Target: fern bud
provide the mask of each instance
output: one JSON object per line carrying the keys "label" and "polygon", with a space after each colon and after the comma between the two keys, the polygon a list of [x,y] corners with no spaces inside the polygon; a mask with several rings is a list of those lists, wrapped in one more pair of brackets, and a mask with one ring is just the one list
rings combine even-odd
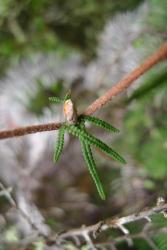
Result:
{"label": "fern bud", "polygon": [[69,124],[76,124],[77,122],[77,112],[74,104],[71,99],[67,99],[64,103],[63,110],[64,111],[64,115],[66,119]]}

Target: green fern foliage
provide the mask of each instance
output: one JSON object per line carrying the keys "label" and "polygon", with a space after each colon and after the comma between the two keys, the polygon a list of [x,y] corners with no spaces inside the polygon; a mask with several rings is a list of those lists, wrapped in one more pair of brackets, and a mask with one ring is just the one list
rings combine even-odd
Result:
{"label": "green fern foliage", "polygon": [[116,160],[124,164],[126,163],[126,162],[122,156],[121,156],[115,151],[106,144],[102,142],[102,141],[97,138],[96,138],[87,132],[81,129],[75,125],[66,125],[65,128],[68,132],[82,140],[85,140],[88,144],[93,145],[98,148],[105,153],[110,157],[111,157]]}
{"label": "green fern foliage", "polygon": [[[108,123],[98,118],[92,116],[80,115],[77,120],[76,124],[72,125],[67,122],[63,124],[63,125],[59,130],[59,132],[56,146],[54,154],[54,162],[56,163],[59,159],[63,150],[64,142],[64,137],[65,131],[79,138],[81,145],[83,156],[91,176],[92,176],[93,181],[94,181],[101,199],[105,200],[105,193],[97,171],[96,165],[92,154],[91,147],[92,146],[94,146],[98,148],[103,152],[110,157],[114,158],[113,159],[125,164],[126,162],[123,157],[119,155],[116,151],[111,148],[106,144],[97,138],[87,132],[85,128],[85,122],[87,121],[92,123],[110,132],[114,132],[115,133],[119,132],[119,130]],[[51,97],[48,99],[52,102],[59,103],[64,103],[66,100],[71,99],[71,92],[69,91],[63,100],[57,97]]]}
{"label": "green fern foliage", "polygon": [[54,163],[56,163],[59,159],[63,150],[64,143],[64,139],[65,129],[63,125],[59,130],[58,138],[56,143],[56,147],[54,153]]}
{"label": "green fern foliage", "polygon": [[81,140],[81,146],[83,154],[84,159],[88,167],[88,169],[93,179],[93,181],[94,181],[101,199],[105,200],[106,197],[104,192],[103,187],[98,175],[95,162],[94,160],[90,146],[90,145],[83,140]]}
{"label": "green fern foliage", "polygon": [[81,115],[80,118],[80,120],[87,121],[92,123],[102,128],[106,129],[106,130],[111,132],[118,133],[119,131],[119,130],[108,123],[98,118],[93,116]]}
{"label": "green fern foliage", "polygon": [[49,97],[49,101],[52,102],[56,103],[57,104],[61,104],[65,101],[57,97]]}
{"label": "green fern foliage", "polygon": [[69,99],[71,99],[71,91],[69,90],[65,96],[64,98],[64,102]]}
{"label": "green fern foliage", "polygon": [[67,100],[71,98],[71,91],[68,91],[64,98],[65,99],[62,99],[58,97],[49,97],[49,101],[52,102],[54,102],[56,104],[62,104]]}

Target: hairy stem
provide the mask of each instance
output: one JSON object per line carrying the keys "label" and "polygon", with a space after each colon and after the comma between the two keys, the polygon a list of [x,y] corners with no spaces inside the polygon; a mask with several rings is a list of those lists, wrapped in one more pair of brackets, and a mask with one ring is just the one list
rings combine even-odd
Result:
{"label": "hairy stem", "polygon": [[144,61],[141,65],[136,68],[129,74],[123,78],[116,84],[111,88],[103,95],[96,100],[85,110],[84,114],[86,115],[90,115],[94,113],[99,109],[100,109],[110,101],[111,101],[112,98],[120,93],[128,87],[138,78],[150,69],[156,64],[161,61],[167,58],[167,42],[160,47],[160,48]]}
{"label": "hairy stem", "polygon": [[[86,115],[91,115],[108,103],[113,97],[117,95],[123,91],[128,87],[138,78],[150,69],[155,65],[161,61],[162,61],[167,58],[167,42],[164,44],[155,52],[149,57],[139,66],[121,80],[117,83],[103,95],[92,103],[84,112],[83,114]],[[25,127],[22,127],[14,129],[8,130],[0,131],[0,139],[4,139],[17,136],[23,136],[23,135],[46,131],[56,130],[60,128],[62,124],[60,123],[49,123],[47,124],[37,125]]]}
{"label": "hairy stem", "polygon": [[19,127],[14,129],[8,130],[0,131],[0,139],[5,139],[13,137],[23,136],[24,135],[31,134],[39,132],[51,131],[59,129],[62,125],[61,123],[49,123],[47,124],[34,125],[25,127]]}

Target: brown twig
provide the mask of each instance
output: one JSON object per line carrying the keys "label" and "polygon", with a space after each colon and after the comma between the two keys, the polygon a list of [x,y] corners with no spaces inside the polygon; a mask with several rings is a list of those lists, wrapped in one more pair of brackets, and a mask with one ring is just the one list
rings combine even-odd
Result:
{"label": "brown twig", "polygon": [[19,127],[14,129],[8,130],[0,131],[0,139],[5,139],[13,137],[27,135],[27,134],[31,134],[39,132],[49,131],[56,130],[60,128],[62,124],[60,123],[50,123],[46,124],[35,125],[24,127]]}
{"label": "brown twig", "polygon": [[[150,69],[159,62],[163,60],[167,57],[167,43],[165,43],[154,53],[148,58],[146,59],[144,63],[139,66],[121,80],[110,89],[102,96],[96,100],[85,110],[83,114],[87,115],[91,115],[110,101],[112,98],[120,93],[132,84],[134,80],[138,78]],[[60,128],[62,124],[60,123],[47,123],[49,124],[45,124],[16,128],[16,129],[0,131],[0,139],[4,139],[12,137],[21,136],[34,133],[48,131],[56,130]]]}

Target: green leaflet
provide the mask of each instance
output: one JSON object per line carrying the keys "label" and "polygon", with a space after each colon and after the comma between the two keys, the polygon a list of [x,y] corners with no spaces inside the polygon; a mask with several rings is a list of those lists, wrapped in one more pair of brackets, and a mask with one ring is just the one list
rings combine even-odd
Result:
{"label": "green leaflet", "polygon": [[65,128],[67,131],[75,136],[79,137],[80,139],[84,140],[91,145],[91,144],[97,147],[102,151],[107,154],[107,155],[124,164],[127,162],[117,153],[117,152],[112,149],[107,145],[100,140],[96,138],[90,134],[76,126],[72,125],[66,125]]}
{"label": "green leaflet", "polygon": [[64,102],[69,99],[71,99],[71,91],[69,90],[65,96],[64,101]]}
{"label": "green leaflet", "polygon": [[57,97],[49,97],[49,101],[52,102],[59,104],[61,104],[65,101]]}
{"label": "green leaflet", "polygon": [[96,125],[105,129],[111,132],[118,133],[119,131],[119,130],[108,123],[98,118],[92,116],[82,115],[80,116],[81,122],[82,120],[91,122]]}
{"label": "green leaflet", "polygon": [[49,101],[52,102],[53,102],[57,104],[63,104],[66,100],[71,99],[71,91],[69,90],[65,96],[64,99],[62,99],[58,97],[49,97]]}
{"label": "green leaflet", "polygon": [[[98,175],[95,162],[94,160],[90,146],[90,145],[83,140],[80,140],[84,159],[87,165],[89,171],[97,188],[99,194],[101,198],[101,199],[105,200],[106,198],[105,193],[103,189],[103,187]],[[78,126],[85,131],[85,125],[83,120],[81,120]]]}
{"label": "green leaflet", "polygon": [[80,143],[81,141],[81,146],[83,154],[83,156],[88,167],[88,169],[93,179],[93,181],[94,181],[101,199],[105,200],[106,197],[104,192],[103,187],[99,178],[97,171],[96,166],[92,153],[90,146],[90,145],[83,140],[81,138]]}
{"label": "green leaflet", "polygon": [[63,150],[64,143],[64,139],[65,129],[63,125],[59,130],[58,137],[56,144],[56,147],[54,153],[54,163],[56,163],[58,161]]}

